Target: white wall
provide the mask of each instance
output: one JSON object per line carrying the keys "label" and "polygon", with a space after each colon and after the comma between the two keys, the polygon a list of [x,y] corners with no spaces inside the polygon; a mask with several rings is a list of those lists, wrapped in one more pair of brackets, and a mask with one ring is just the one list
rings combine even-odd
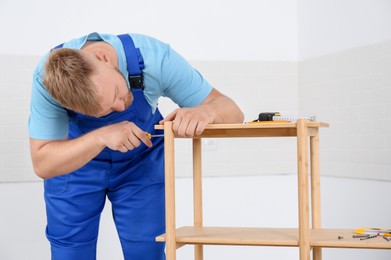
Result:
{"label": "white wall", "polygon": [[1,0],[0,5],[0,33],[2,40],[0,44],[0,54],[41,55],[54,46],[64,41],[95,31],[103,33],[114,33],[137,32],[154,36],[169,43],[187,58],[191,60],[285,60],[294,61],[297,57],[297,2],[289,0],[265,0],[261,1],[249,0],[236,1],[232,0],[202,0],[194,2],[175,0],[158,1],[154,0],[133,1],[119,0],[53,1],[47,0],[27,1]]}
{"label": "white wall", "polygon": [[391,8],[391,1],[387,0],[299,0],[298,17],[299,60],[316,57],[321,55],[330,54],[352,48],[379,43],[391,39],[391,18],[390,14]]}
{"label": "white wall", "polygon": [[322,151],[322,174],[353,177],[391,180],[391,136],[389,131],[391,124],[391,73],[391,1],[383,0],[339,1],[335,0],[321,1],[299,0],[299,54],[300,60],[298,64],[299,108],[300,113],[315,113],[320,120],[330,122],[330,129],[324,132],[321,142],[326,145]]}

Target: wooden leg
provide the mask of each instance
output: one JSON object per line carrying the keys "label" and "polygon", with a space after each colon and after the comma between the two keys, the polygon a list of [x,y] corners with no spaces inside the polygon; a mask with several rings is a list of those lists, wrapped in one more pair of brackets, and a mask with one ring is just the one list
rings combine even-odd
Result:
{"label": "wooden leg", "polygon": [[174,134],[172,130],[172,122],[164,122],[164,138],[165,174],[165,190],[166,224],[166,256],[167,260],[176,260],[176,234],[175,211],[175,174],[174,151]]}
{"label": "wooden leg", "polygon": [[[321,229],[321,214],[320,191],[320,166],[319,143],[319,130],[317,127],[315,130],[315,135],[310,137],[310,149],[311,171],[311,187],[312,219],[312,229]],[[322,260],[322,249],[319,247],[314,247],[313,250],[313,260]]]}
{"label": "wooden leg", "polygon": [[298,196],[299,218],[299,242],[300,260],[310,260],[310,244],[309,221],[309,206],[308,183],[308,134],[307,121],[304,119],[299,119],[297,122],[297,146],[298,168]]}
{"label": "wooden leg", "polygon": [[[193,139],[193,181],[194,203],[194,227],[202,227],[203,225],[202,190],[202,166],[201,143],[201,138]],[[195,260],[203,260],[203,245],[194,245]]]}

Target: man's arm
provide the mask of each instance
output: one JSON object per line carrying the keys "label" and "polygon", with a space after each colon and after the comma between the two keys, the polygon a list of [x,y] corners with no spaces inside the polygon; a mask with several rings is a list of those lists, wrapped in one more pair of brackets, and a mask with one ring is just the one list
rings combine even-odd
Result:
{"label": "man's arm", "polygon": [[58,140],[43,140],[30,138],[30,151],[34,170],[39,177],[45,179],[71,172],[80,168],[99,154],[105,147],[122,152],[126,152],[139,146],[142,142],[151,148],[152,144],[148,138],[146,133],[139,128],[132,122],[125,121],[120,123],[115,124],[100,128],[77,138],[69,140],[68,139]]}
{"label": "man's arm", "polygon": [[200,105],[192,108],[178,108],[171,113],[160,122],[161,125],[166,121],[173,121],[173,130],[176,135],[190,137],[201,134],[205,130],[206,125],[216,123],[214,124],[223,123],[242,123],[244,119],[243,113],[236,104],[235,102],[215,89],[212,89],[211,93],[207,97]]}

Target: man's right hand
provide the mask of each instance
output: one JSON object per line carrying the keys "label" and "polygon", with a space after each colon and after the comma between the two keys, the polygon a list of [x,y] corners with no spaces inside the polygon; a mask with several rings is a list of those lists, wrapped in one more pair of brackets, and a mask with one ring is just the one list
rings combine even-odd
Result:
{"label": "man's right hand", "polygon": [[142,130],[136,125],[132,122],[126,121],[104,127],[99,130],[103,133],[98,136],[102,144],[113,150],[116,150],[122,152],[126,152],[140,146],[142,141],[146,146],[150,147],[152,146],[152,142],[147,136],[148,133]]}

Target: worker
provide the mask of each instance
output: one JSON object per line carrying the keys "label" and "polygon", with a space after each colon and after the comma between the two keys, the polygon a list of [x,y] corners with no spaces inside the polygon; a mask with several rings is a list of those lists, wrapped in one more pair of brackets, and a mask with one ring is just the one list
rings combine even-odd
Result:
{"label": "worker", "polygon": [[[44,192],[47,220],[46,235],[51,245],[52,260],[95,260],[100,216],[107,197],[111,203],[113,216],[125,259],[140,260],[165,260],[164,243],[155,242],[155,237],[165,232],[164,185],[164,141],[162,137],[148,138],[149,134],[157,134],[154,125],[173,120],[173,131],[177,136],[192,137],[201,134],[208,124],[219,123],[243,123],[243,114],[234,101],[214,88],[182,57],[167,44],[148,36],[137,34],[116,35],[93,33],[64,43],[50,51],[41,59],[34,73],[30,109],[29,128],[31,156],[35,173],[44,180]],[[163,118],[157,107],[158,98],[165,95],[180,106]],[[140,73],[131,72],[140,69]]]}

